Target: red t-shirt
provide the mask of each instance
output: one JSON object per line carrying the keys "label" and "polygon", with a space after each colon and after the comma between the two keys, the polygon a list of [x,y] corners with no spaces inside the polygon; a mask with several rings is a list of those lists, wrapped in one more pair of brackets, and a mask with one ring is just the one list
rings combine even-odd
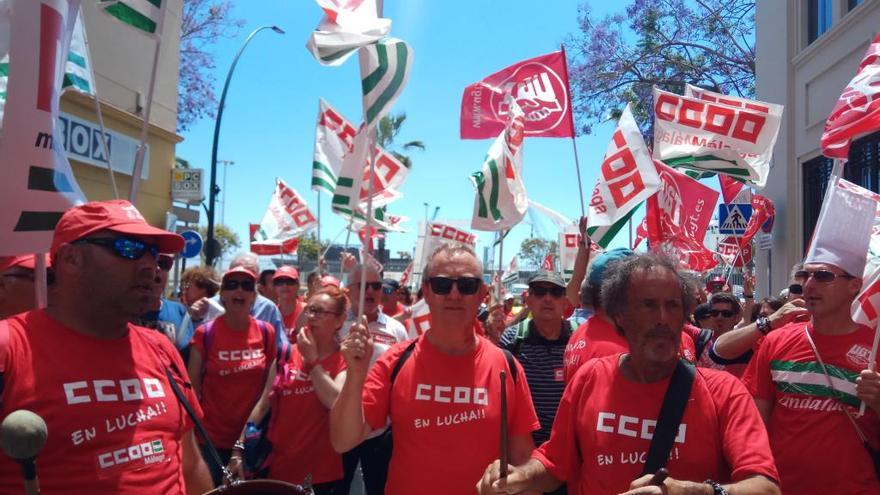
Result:
{"label": "red t-shirt", "polygon": [[[649,384],[634,383],[619,373],[620,354],[590,361],[575,374],[563,395],[549,440],[532,454],[558,479],[566,480],[575,476],[579,481],[579,494],[614,494],[627,491],[631,482],[640,476],[658,414],[669,384],[669,379]],[[737,379],[726,373],[699,369],[667,467],[673,478],[698,482],[709,479],[724,483],[758,475],[778,479],[764,425],[749,394]]]}
{"label": "red t-shirt", "polygon": [[250,316],[250,324],[247,331],[237,331],[228,327],[223,316],[211,321],[213,326],[207,353],[205,349],[205,337],[206,325],[198,326],[190,343],[202,356],[205,371],[201,385],[201,405],[205,413],[204,426],[216,447],[223,449],[231,449],[240,436],[248,417],[263,391],[267,375],[267,366],[275,359],[276,353],[275,329],[266,322],[267,339],[265,343],[256,319]]}
{"label": "red t-shirt", "polygon": [[287,331],[288,336],[291,342],[295,342],[296,332],[299,330],[297,326],[297,321],[305,307],[306,303],[302,297],[298,297],[293,311],[287,315],[282,315],[283,323]]}
{"label": "red t-shirt", "polygon": [[[426,338],[421,337],[397,376],[392,388],[389,384],[391,372],[409,342],[403,342],[395,345],[380,357],[367,376],[363,396],[365,419],[372,429],[382,428],[390,414],[393,433],[393,451],[385,493],[391,495],[419,493],[424,495],[471,493],[487,466],[499,456],[500,404],[500,388],[499,371],[509,369],[503,351],[484,338],[478,336],[475,350],[467,355],[454,356],[439,352]],[[506,388],[509,414],[508,430],[511,435],[527,435],[540,427],[532,402],[525,374],[517,362],[517,383],[513,383],[509,370]],[[425,472],[430,472],[430,481],[425,476]]]}
{"label": "red t-shirt", "polygon": [[742,379],[748,389],[756,398],[772,401],[772,411],[768,428],[772,447],[780,472],[783,494],[809,494],[861,495],[880,494],[880,488],[871,459],[846,416],[840,409],[840,402],[832,390],[804,334],[804,329],[809,327],[816,346],[838,391],[875,449],[880,432],[880,421],[875,411],[868,407],[864,416],[858,417],[859,401],[855,394],[855,380],[860,371],[867,368],[874,331],[866,326],[849,335],[822,335],[813,331],[808,323],[795,323],[769,333],[755,355]]}
{"label": "red t-shirt", "polygon": [[[629,352],[628,342],[617,330],[615,326],[604,318],[594,314],[577,328],[570,338],[563,355],[563,368],[565,380],[569,382],[579,368],[585,363],[591,359],[622,353]],[[695,345],[686,324],[681,337],[681,346],[680,355],[690,362],[694,362],[695,354]]]}
{"label": "red t-shirt", "polygon": [[[343,475],[341,455],[335,452],[330,442],[329,409],[320,402],[309,375],[302,370],[303,360],[297,346],[293,346],[289,361],[283,365],[283,371],[277,375],[273,388],[271,406],[272,415],[268,432],[273,449],[269,459],[270,478],[302,485],[306,475],[311,474],[313,483],[323,483],[341,479]],[[346,368],[341,352],[336,352],[319,362],[333,379]]]}
{"label": "red t-shirt", "polygon": [[[0,418],[17,409],[27,409],[41,416],[48,426],[48,440],[38,459],[39,484],[43,494],[95,493],[142,494],[147,486],[152,493],[185,494],[181,441],[193,425],[171,389],[165,370],[167,365],[199,416],[201,411],[188,380],[182,361],[170,341],[156,331],[130,325],[128,335],[117,339],[99,339],[69,329],[50,317],[42,309],[18,315],[8,320],[9,337]],[[20,466],[0,453],[0,494],[21,494],[23,489]]]}

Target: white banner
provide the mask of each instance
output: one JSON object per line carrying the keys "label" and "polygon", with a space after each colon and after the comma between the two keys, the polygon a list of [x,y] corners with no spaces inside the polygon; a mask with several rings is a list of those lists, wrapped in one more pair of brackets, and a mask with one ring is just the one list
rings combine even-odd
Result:
{"label": "white banner", "polygon": [[680,96],[654,87],[654,157],[671,166],[725,174],[744,180],[760,188],[765,186],[769,169],[769,162],[779,131],[783,106],[723,95],[691,87],[687,91],[694,96]]}
{"label": "white banner", "polygon": [[281,179],[277,178],[274,192],[258,229],[253,236],[254,243],[263,244],[280,244],[285,240],[302,237],[306,233],[317,227],[317,221],[304,200],[294,189],[286,185]]}

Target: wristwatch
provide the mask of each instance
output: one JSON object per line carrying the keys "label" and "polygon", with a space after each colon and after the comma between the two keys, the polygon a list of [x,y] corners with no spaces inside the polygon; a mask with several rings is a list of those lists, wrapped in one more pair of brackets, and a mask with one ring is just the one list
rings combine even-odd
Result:
{"label": "wristwatch", "polygon": [[704,483],[710,485],[714,491],[714,495],[729,495],[727,491],[718,483],[708,478]]}
{"label": "wristwatch", "polygon": [[772,326],[768,317],[759,317],[755,322],[757,328],[763,335],[767,335],[772,329]]}

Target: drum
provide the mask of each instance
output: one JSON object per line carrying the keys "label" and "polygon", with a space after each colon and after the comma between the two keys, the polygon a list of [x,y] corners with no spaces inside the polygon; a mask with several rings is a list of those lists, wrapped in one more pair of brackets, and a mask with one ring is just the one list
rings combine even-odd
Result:
{"label": "drum", "polygon": [[312,491],[290,483],[274,480],[250,480],[246,481],[237,481],[231,485],[218,487],[204,495],[313,495]]}

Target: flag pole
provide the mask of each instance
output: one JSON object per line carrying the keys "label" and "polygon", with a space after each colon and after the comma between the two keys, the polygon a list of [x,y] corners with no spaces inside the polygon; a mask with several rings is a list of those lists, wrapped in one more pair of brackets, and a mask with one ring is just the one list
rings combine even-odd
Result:
{"label": "flag pole", "polygon": [[504,240],[505,236],[501,230],[501,236],[499,240],[499,244],[498,267],[497,271],[498,279],[498,283],[496,289],[496,303],[502,303],[502,293],[501,286],[502,288],[503,269],[502,265],[503,253],[503,248]]}
{"label": "flag pole", "polygon": [[136,206],[136,203],[140,180],[145,158],[146,146],[146,142],[148,138],[149,124],[158,66],[163,29],[166,13],[163,9],[157,26],[155,38],[155,46],[151,73],[144,110],[144,116],[140,136],[140,142],[137,150],[129,194],[129,201]]}
{"label": "flag pole", "polygon": [[316,190],[317,200],[317,236],[318,244],[320,247],[321,237],[321,200],[320,202],[321,192]]}
{"label": "flag pole", "polygon": [[[92,59],[90,51],[88,37],[85,29],[83,28],[82,32],[85,49],[89,62],[88,67],[94,93],[96,115],[101,135],[100,141],[107,163],[107,167],[114,198],[119,199],[119,194],[112,165],[103,117],[99,98],[94,70],[91,61]],[[83,18],[81,4],[78,11],[79,18]]]}
{"label": "flag pole", "polygon": [[[576,132],[573,119],[573,107],[570,87],[567,87],[569,110],[569,119],[572,131],[571,139],[573,148],[578,186],[581,212],[581,216],[586,216],[581,174],[580,170],[578,153],[576,145]],[[564,44],[560,44],[563,57],[563,64],[565,72],[566,82],[569,78],[567,64],[567,59]]]}

